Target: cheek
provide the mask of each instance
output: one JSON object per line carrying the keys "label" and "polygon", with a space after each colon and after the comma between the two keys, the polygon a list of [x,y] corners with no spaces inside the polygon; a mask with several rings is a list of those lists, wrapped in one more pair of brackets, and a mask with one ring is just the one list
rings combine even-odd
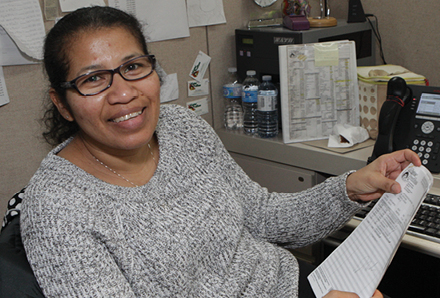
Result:
{"label": "cheek", "polygon": [[158,75],[154,72],[151,76],[147,78],[147,79],[142,86],[141,91],[141,93],[145,96],[149,97],[152,101],[156,102],[160,102],[160,81]]}
{"label": "cheek", "polygon": [[100,114],[101,109],[100,107],[99,100],[87,101],[89,100],[81,98],[70,102],[71,111],[75,120],[79,123],[84,122],[94,122],[94,119],[98,119]]}

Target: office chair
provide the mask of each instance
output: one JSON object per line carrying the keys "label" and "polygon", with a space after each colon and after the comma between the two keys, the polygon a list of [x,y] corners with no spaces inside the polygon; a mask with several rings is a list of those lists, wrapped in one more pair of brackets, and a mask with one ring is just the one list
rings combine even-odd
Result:
{"label": "office chair", "polygon": [[37,298],[44,297],[31,268],[28,262],[21,238],[20,229],[20,211],[21,197],[26,189],[23,189],[11,198],[8,203],[8,208],[3,222],[3,226],[0,235],[0,297],[21,298],[27,297]]}

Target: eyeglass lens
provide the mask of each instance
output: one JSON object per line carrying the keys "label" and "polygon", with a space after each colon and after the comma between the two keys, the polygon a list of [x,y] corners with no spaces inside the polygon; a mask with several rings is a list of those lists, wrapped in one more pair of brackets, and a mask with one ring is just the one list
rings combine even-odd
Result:
{"label": "eyeglass lens", "polygon": [[[78,89],[78,91],[85,95],[96,94],[103,91],[111,86],[113,78],[114,72],[111,70],[98,70],[85,75],[78,78],[75,84]],[[121,65],[115,72],[119,73],[124,79],[129,81],[136,80],[140,79],[149,75],[153,71],[153,66],[152,59],[148,57],[139,57]]]}

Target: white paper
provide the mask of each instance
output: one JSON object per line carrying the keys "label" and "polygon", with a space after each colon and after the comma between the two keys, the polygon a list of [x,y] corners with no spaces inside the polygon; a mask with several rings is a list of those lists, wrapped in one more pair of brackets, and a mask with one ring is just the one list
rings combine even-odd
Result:
{"label": "white paper", "polygon": [[0,67],[0,106],[2,106],[10,102],[6,86],[4,76],[3,69],[4,68]]}
{"label": "white paper", "polygon": [[161,86],[160,97],[160,102],[162,103],[177,100],[179,96],[178,82],[177,73],[172,73],[174,74],[170,74],[163,77],[163,82]]}
{"label": "white paper", "polygon": [[86,7],[94,5],[99,6],[106,6],[104,0],[59,0],[60,6],[62,11],[65,12],[70,12],[82,7]]}
{"label": "white paper", "polygon": [[108,1],[110,7],[115,7],[135,15],[143,25],[145,35],[148,42],[151,42],[176,38],[189,37],[189,29],[185,0],[112,0]]}
{"label": "white paper", "polygon": [[209,79],[202,79],[200,82],[196,81],[188,81],[188,86],[187,84],[188,90],[188,96],[190,97],[208,95],[209,93]]}
{"label": "white paper", "polygon": [[210,25],[226,23],[226,20],[224,12],[223,4],[223,0],[187,0],[187,5],[188,19],[189,27],[205,26]]}
{"label": "white paper", "polygon": [[209,111],[207,98],[203,98],[188,102],[187,103],[187,108],[191,109],[193,111],[198,115],[200,116],[208,113]]}
{"label": "white paper", "polygon": [[56,20],[58,17],[58,12],[60,8],[59,4],[59,0],[44,0],[44,15],[46,20]]}
{"label": "white paper", "polygon": [[332,148],[333,147],[345,148],[354,146],[356,144],[361,143],[369,139],[369,135],[368,131],[364,128],[359,126],[354,126],[347,124],[337,124],[333,127],[333,131],[329,138],[328,143],[328,147]]}
{"label": "white paper", "polygon": [[400,183],[402,190],[400,194],[385,193],[379,200],[361,223],[331,255],[325,259],[321,265],[308,276],[309,281],[316,296],[322,297],[332,290],[346,291],[358,294],[360,298],[370,298],[379,284],[395,253],[406,231],[423,200],[433,183],[433,178],[431,174],[424,166],[418,167],[410,165],[395,180]]}
{"label": "white paper", "polygon": [[45,31],[41,9],[40,5],[38,0],[0,0],[0,24],[14,41],[20,50],[30,57],[41,60],[43,57],[43,46],[45,35]]}
{"label": "white paper", "polygon": [[[355,45],[353,41],[332,41],[329,53],[323,51],[319,54],[314,52],[318,47],[314,44],[300,44],[279,46],[282,124],[283,140],[286,143],[324,139],[328,138],[335,124],[348,124],[359,127],[359,94],[357,77]],[[336,50],[338,55],[330,55]],[[317,66],[322,64],[331,66]],[[332,65],[335,60],[337,65]]]}
{"label": "white paper", "polygon": [[18,65],[38,63],[38,60],[29,57],[22,54],[12,40],[0,25],[0,65],[6,66],[7,65]]}
{"label": "white paper", "polygon": [[194,62],[190,72],[189,76],[199,82],[201,82],[204,77],[205,73],[206,72],[212,58],[200,50]]}

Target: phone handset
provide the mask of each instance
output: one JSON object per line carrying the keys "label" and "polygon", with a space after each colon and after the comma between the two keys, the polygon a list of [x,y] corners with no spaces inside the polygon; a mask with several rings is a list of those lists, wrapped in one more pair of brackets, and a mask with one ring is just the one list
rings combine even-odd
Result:
{"label": "phone handset", "polygon": [[393,77],[388,81],[387,90],[387,96],[386,100],[382,106],[380,112],[378,124],[378,134],[373,151],[372,156],[368,158],[368,164],[378,157],[383,154],[389,153],[393,151],[394,133],[399,116],[401,110],[408,101],[411,96],[411,89],[407,87],[406,81],[400,77]]}

